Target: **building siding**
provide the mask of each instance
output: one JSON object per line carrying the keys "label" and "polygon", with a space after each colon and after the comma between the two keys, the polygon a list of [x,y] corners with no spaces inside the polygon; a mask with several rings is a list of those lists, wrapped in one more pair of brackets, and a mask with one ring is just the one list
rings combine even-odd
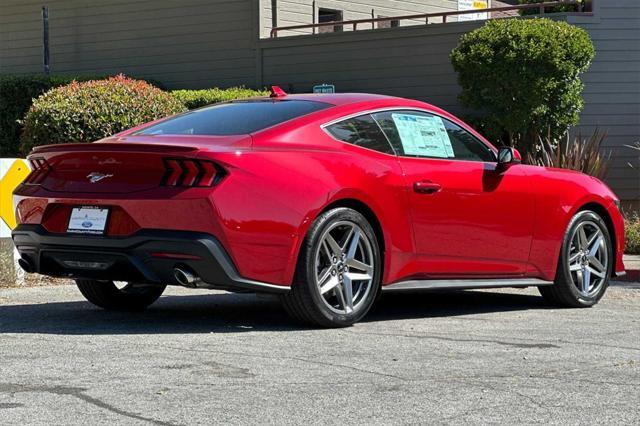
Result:
{"label": "building siding", "polygon": [[[449,59],[450,51],[457,43],[461,35],[480,26],[484,22],[464,22],[445,25],[416,26],[412,27],[294,37],[272,40],[264,40],[260,43],[262,59],[262,80],[266,84],[280,84],[296,92],[309,91],[315,83],[334,83],[339,91],[372,92],[421,99],[458,114],[466,113],[457,99],[460,89]],[[588,72],[583,75],[585,107],[582,112],[580,124],[572,132],[588,137],[597,127],[607,132],[604,148],[611,153],[611,166],[607,182],[626,203],[636,210],[640,209],[640,158],[638,152],[626,147],[640,140],[640,3],[635,0],[612,0],[605,2],[597,2],[594,16],[557,15],[557,19],[564,19],[587,30],[592,38],[597,52],[593,63]]]}
{"label": "building siding", "polygon": [[[457,10],[457,0],[315,0],[277,0],[277,26],[283,26],[312,24],[319,8],[333,9],[343,11],[343,20],[363,19],[372,18],[372,10],[374,17],[382,16],[389,17],[413,14],[433,13]],[[262,15],[262,37],[269,37],[272,26],[272,0],[260,0]],[[278,36],[286,36],[306,34],[311,34],[313,30],[307,29],[282,31]],[[400,23],[401,26],[415,24],[423,24],[425,20],[405,20]],[[360,28],[371,28],[371,24],[360,24]],[[345,27],[344,31],[350,31],[352,27]],[[433,22],[441,22],[441,19],[433,19]],[[451,18],[453,22],[457,18]]]}
{"label": "building siding", "polygon": [[[100,2],[85,0],[49,0],[52,72],[60,74],[111,74],[120,72],[139,77],[156,79],[170,88],[199,88],[217,86],[278,84],[293,92],[309,91],[315,83],[334,83],[339,91],[373,92],[422,99],[459,114],[465,113],[458,100],[459,86],[448,56],[461,35],[482,25],[482,21],[408,26],[400,28],[382,29],[259,40],[271,29],[271,0],[107,0]],[[593,65],[583,77],[585,105],[577,131],[588,136],[597,126],[607,132],[606,148],[612,150],[612,165],[608,182],[619,195],[640,210],[640,159],[637,152],[624,146],[640,140],[640,2],[636,0],[597,0],[594,16],[560,15],[556,17],[587,29],[594,42],[597,52]],[[2,0],[0,11],[0,73],[36,73],[42,71],[42,49],[41,2],[34,0]],[[436,3],[455,11],[456,0],[386,0],[317,0],[316,6],[345,10],[345,19],[369,17],[373,7],[376,16],[437,11],[429,8]],[[311,0],[279,0],[279,25],[312,22]]]}
{"label": "building siding", "polygon": [[[85,0],[49,0],[51,67],[53,73],[108,74],[122,72],[134,76],[157,79],[170,87],[187,88],[209,86],[253,85],[255,81],[255,57],[253,46],[257,37],[257,0],[193,0],[131,1],[109,0],[98,3]],[[29,0],[3,0],[0,16],[0,73],[30,73],[42,71],[42,39],[41,2]]]}
{"label": "building siding", "polygon": [[455,112],[462,112],[457,99],[460,89],[449,59],[449,53],[456,44],[461,34],[481,26],[478,22],[447,24],[327,34],[320,36],[303,36],[260,41],[262,60],[262,79],[265,84],[277,84],[296,92],[310,91],[315,84],[325,82],[335,84],[339,92],[370,92],[415,98],[428,101]]}
{"label": "building siding", "polygon": [[580,125],[574,130],[588,136],[598,127],[608,134],[604,147],[612,152],[612,162],[607,182],[621,198],[628,200],[636,210],[640,210],[640,153],[625,146],[640,142],[640,0],[599,0],[594,3],[596,14],[592,17],[568,16],[567,21],[588,31],[596,50],[595,60],[583,79],[585,86],[584,93],[585,107],[581,115]]}

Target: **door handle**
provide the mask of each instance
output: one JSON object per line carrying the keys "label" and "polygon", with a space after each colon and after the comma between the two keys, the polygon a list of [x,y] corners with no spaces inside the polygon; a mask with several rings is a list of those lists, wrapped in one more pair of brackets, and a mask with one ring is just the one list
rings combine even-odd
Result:
{"label": "door handle", "polygon": [[415,182],[413,186],[414,192],[422,194],[433,194],[441,190],[441,185],[431,181],[425,180],[421,181]]}

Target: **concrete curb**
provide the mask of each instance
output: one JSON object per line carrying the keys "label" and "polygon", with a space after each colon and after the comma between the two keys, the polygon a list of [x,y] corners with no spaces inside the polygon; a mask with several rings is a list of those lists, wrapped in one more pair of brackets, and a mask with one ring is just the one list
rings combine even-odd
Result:
{"label": "concrete curb", "polygon": [[627,282],[640,282],[640,255],[624,255],[623,261],[624,261],[626,271],[626,275],[617,279],[617,280]]}

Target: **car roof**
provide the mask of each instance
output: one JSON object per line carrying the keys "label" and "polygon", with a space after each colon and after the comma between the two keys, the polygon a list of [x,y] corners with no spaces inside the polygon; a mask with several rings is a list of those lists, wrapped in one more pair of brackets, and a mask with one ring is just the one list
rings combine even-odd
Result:
{"label": "car roof", "polygon": [[469,125],[450,113],[432,104],[412,99],[378,94],[357,93],[309,94],[288,94],[275,97],[269,97],[251,98],[246,100],[270,100],[281,101],[294,100],[323,102],[332,105],[332,107],[305,115],[276,125],[270,128],[264,129],[259,132],[269,133],[273,131],[289,131],[302,124],[306,124],[316,121],[321,121],[326,123],[356,114],[379,109],[415,108],[439,115],[461,126],[488,145],[493,146],[490,142]]}
{"label": "car roof", "polygon": [[362,102],[389,99],[402,99],[400,98],[385,95],[362,93],[334,93],[330,94],[322,93],[306,93],[302,94],[289,94],[273,98],[266,97],[258,98],[251,98],[248,100],[255,99],[288,100],[314,101],[327,103],[335,106],[339,106]]}

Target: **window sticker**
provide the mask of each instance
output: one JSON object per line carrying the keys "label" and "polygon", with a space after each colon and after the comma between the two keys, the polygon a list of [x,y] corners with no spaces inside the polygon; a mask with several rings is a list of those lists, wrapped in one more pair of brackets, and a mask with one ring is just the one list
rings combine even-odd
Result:
{"label": "window sticker", "polygon": [[392,118],[397,128],[404,150],[405,154],[409,155],[433,157],[440,158],[453,158],[454,154],[451,142],[442,119],[436,116],[421,116],[406,114],[393,113]]}

